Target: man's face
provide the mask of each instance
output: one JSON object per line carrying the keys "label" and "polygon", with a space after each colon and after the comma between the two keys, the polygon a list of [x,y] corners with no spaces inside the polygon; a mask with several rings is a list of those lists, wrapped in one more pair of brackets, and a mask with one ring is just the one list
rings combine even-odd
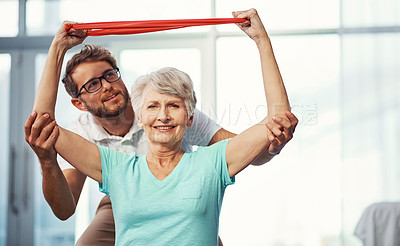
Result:
{"label": "man's face", "polygon": [[[107,118],[116,117],[123,113],[127,106],[129,101],[129,94],[121,78],[115,82],[110,83],[103,79],[101,80],[102,86],[100,90],[94,93],[88,93],[84,88],[81,92],[79,99],[81,100],[88,111],[95,116],[101,118]],[[91,62],[86,62],[77,66],[72,74],[72,78],[77,84],[78,90],[87,82],[92,79],[102,76],[107,71],[113,68],[111,66],[107,61],[95,61]]]}

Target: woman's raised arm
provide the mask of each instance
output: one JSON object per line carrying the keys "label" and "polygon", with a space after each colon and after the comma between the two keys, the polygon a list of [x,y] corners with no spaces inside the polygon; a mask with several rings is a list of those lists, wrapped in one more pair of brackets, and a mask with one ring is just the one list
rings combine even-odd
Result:
{"label": "woman's raised arm", "polygon": [[276,130],[276,126],[273,122],[273,117],[277,117],[287,119],[286,112],[290,111],[290,107],[286,91],[273,51],[270,39],[255,9],[251,9],[246,11],[233,12],[233,16],[237,18],[245,18],[249,20],[248,22],[237,24],[248,36],[254,40],[259,51],[261,63],[262,75],[268,111],[267,117],[262,121],[233,138],[228,144],[226,152],[229,174],[232,177],[245,168],[265,150],[268,149],[273,141],[277,141],[282,133]]}

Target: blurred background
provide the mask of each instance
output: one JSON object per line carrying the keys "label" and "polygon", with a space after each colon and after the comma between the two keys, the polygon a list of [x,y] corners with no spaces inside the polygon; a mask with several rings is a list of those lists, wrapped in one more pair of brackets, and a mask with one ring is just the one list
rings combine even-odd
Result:
{"label": "blurred background", "polygon": [[[42,195],[40,166],[34,154],[24,140],[23,125],[31,111],[35,92],[52,38],[64,19],[83,22],[130,20],[230,17],[233,10],[257,9],[271,38],[277,60],[286,85],[293,111],[300,120],[294,138],[269,164],[259,167],[250,167],[237,176],[235,185],[227,188],[220,221],[220,235],[225,245],[318,246],[361,246],[363,242],[352,233],[366,208],[375,203],[400,201],[400,46],[400,0],[301,0],[201,0],[197,1],[169,0],[130,1],[82,0],[0,0],[0,206],[0,246],[11,245],[59,246],[72,245],[90,222],[102,195],[94,182],[86,184],[76,214],[66,221],[60,221],[53,214]],[[199,99],[199,108],[226,129],[238,133],[262,119],[266,111],[258,54],[255,44],[234,25],[230,24],[207,27],[193,27],[172,31],[138,35],[98,37],[90,37],[84,42],[100,44],[110,49],[117,58],[123,78],[129,89],[138,76],[154,69],[166,66],[177,67],[192,76]],[[70,99],[61,85],[55,117],[61,126],[67,126],[81,113],[70,104]],[[81,49],[80,45],[67,53],[66,60]]]}

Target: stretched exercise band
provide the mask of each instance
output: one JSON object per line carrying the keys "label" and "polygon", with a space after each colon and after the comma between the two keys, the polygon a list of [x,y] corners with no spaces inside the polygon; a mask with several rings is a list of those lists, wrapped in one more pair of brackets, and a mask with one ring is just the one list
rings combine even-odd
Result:
{"label": "stretched exercise band", "polygon": [[117,35],[136,34],[160,31],[169,30],[193,26],[215,25],[219,24],[242,23],[247,21],[247,19],[241,18],[210,18],[208,19],[187,19],[165,20],[154,20],[132,21],[101,22],[86,23],[66,24],[66,30],[67,32],[72,28],[79,30],[88,29],[87,35],[90,36]]}

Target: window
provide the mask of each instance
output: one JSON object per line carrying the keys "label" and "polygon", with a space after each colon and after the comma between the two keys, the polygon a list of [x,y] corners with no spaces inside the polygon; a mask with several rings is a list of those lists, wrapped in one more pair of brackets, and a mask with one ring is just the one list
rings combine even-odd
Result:
{"label": "window", "polygon": [[[34,172],[35,170],[34,199],[34,237],[36,246],[73,245],[75,241],[75,216],[73,216],[69,219],[65,221],[60,221],[54,214],[44,198],[42,190],[42,178],[40,164],[35,157],[35,165]],[[56,118],[57,122],[60,126],[67,127],[71,123],[71,119],[77,119],[80,113],[70,102],[70,97],[65,90],[61,82],[60,84],[56,106]],[[37,54],[35,61],[35,74],[36,88],[39,83],[45,62],[47,54]],[[84,194],[83,191],[79,202],[85,201]],[[67,55],[66,60],[70,59]],[[64,67],[62,71],[65,71]]]}
{"label": "window", "polygon": [[2,89],[0,93],[0,114],[3,120],[0,121],[0,135],[2,136],[0,139],[0,144],[3,148],[0,148],[0,246],[5,246],[6,244],[7,227],[8,195],[8,187],[9,169],[8,165],[10,156],[9,155],[9,118],[10,114],[9,109],[10,105],[9,101],[10,85],[10,79],[11,57],[9,54],[0,54],[0,85]]}
{"label": "window", "polygon": [[[83,0],[78,2],[75,0],[61,0],[55,1],[33,0],[27,0],[27,34],[35,36],[38,35],[52,35],[57,31],[64,20],[68,20],[80,22],[118,21],[126,21],[156,19],[173,19],[196,18],[205,18],[210,17],[210,3],[205,3],[201,1],[195,1],[173,0],[165,1],[161,0],[153,1],[129,1],[117,0],[112,2],[105,0]],[[200,28],[190,28],[189,31],[209,30],[208,29],[199,27]],[[182,32],[178,30],[171,32]]]}
{"label": "window", "polygon": [[[264,24],[267,27],[268,31],[279,30],[315,29],[330,28],[334,28],[339,26],[339,1],[335,0],[327,0],[323,1],[313,0],[298,1],[294,0],[279,1],[269,0],[250,0],[246,1],[234,0],[216,0],[216,15],[223,17],[231,17],[231,11],[246,10],[252,8],[257,9]],[[229,25],[222,25],[217,27],[221,30],[227,31],[238,30],[237,27]]]}
{"label": "window", "polygon": [[399,130],[400,120],[399,110],[400,100],[399,68],[400,64],[400,35],[396,33],[384,33],[380,34],[352,34],[343,38],[343,77],[342,110],[343,120],[342,133],[343,137],[342,146],[343,164],[342,168],[343,204],[343,224],[344,238],[346,245],[352,245],[357,242],[352,233],[364,209],[370,204],[382,201],[391,201],[398,202],[400,198],[399,188],[400,158],[398,151],[400,134]]}
{"label": "window", "polygon": [[[317,36],[293,36],[271,37],[277,61],[280,67],[292,107],[300,122],[294,139],[271,163],[262,167],[249,167],[236,177],[236,184],[227,189],[220,222],[220,234],[226,245],[245,245],[249,244],[260,245],[323,245],[316,242],[324,242],[329,245],[336,245],[340,240],[341,227],[340,186],[340,104],[339,100],[340,84],[340,58],[339,39],[337,35],[321,35]],[[219,38],[217,45],[217,102],[218,122],[227,129],[239,133],[260,121],[267,115],[258,52],[253,41],[246,37],[244,38]]]}
{"label": "window", "polygon": [[4,1],[0,1],[0,37],[13,37],[17,36],[18,32],[18,0],[2,0]]}
{"label": "window", "polygon": [[196,105],[197,108],[201,108],[201,93],[200,89],[201,79],[201,58],[199,50],[192,48],[181,49],[147,49],[125,50],[122,51],[120,57],[120,66],[124,77],[124,81],[126,84],[129,91],[135,80],[140,76],[163,67],[174,67],[181,70],[189,75],[193,81],[196,94],[198,101]]}
{"label": "window", "polygon": [[386,26],[395,26],[400,24],[400,18],[399,14],[400,4],[397,0],[356,0],[354,1],[342,1],[343,7],[343,25],[347,27],[363,27]]}

